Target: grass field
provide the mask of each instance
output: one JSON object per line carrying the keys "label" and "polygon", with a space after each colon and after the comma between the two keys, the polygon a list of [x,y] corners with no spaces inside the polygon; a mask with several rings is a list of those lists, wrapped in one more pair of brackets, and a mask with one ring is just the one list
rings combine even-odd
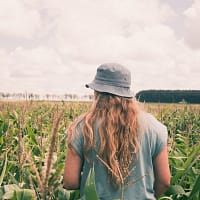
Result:
{"label": "grass field", "polygon": [[[35,101],[13,102],[1,101],[0,104],[0,193],[0,199],[76,199],[70,192],[62,189],[62,176],[66,151],[67,150],[65,141],[66,139],[65,130],[74,119],[82,113],[88,110],[91,102],[33,102]],[[200,105],[178,104],[141,104],[141,107],[152,114],[167,126],[169,135],[168,143],[170,168],[172,176],[171,181],[171,188],[161,199],[187,199],[200,200],[200,109]]]}

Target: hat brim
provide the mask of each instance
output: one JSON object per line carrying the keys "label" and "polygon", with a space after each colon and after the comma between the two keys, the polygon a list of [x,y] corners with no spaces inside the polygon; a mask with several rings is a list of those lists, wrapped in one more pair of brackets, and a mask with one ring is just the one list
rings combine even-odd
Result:
{"label": "hat brim", "polygon": [[123,97],[127,97],[129,98],[133,97],[133,93],[131,92],[130,88],[123,87],[119,87],[108,85],[100,84],[92,82],[93,83],[91,83],[84,85],[88,88],[90,88],[94,90],[99,92],[103,92],[112,94]]}

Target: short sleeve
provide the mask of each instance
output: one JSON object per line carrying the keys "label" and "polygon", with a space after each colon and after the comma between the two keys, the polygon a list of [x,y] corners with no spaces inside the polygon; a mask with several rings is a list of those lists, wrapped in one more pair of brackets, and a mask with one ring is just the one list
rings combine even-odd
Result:
{"label": "short sleeve", "polygon": [[167,145],[168,133],[166,126],[159,121],[152,115],[149,114],[148,118],[149,120],[148,133],[151,139],[150,138],[151,143],[150,147],[151,149],[151,153],[152,159],[155,159],[157,155],[161,152],[165,145]]}
{"label": "short sleeve", "polygon": [[161,124],[160,125],[160,126],[156,135],[156,142],[155,149],[154,153],[152,157],[154,158],[152,159],[156,158],[157,155],[161,152],[165,145],[166,147],[167,143],[168,134],[166,126],[165,126]]}
{"label": "short sleeve", "polygon": [[75,134],[72,139],[71,144],[72,146],[76,151],[81,159],[82,161],[83,159],[83,153],[84,139],[81,126],[80,125],[79,123],[76,128]]}

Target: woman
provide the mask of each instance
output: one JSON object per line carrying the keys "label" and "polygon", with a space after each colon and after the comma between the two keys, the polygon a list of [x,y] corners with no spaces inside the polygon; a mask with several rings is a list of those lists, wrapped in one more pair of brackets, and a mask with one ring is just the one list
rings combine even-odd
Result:
{"label": "woman", "polygon": [[64,187],[67,189],[76,189],[80,188],[81,199],[84,199],[84,189],[87,176],[90,169],[94,164],[96,189],[99,199],[108,200],[114,199],[137,200],[155,199],[161,195],[170,186],[170,174],[168,162],[167,141],[167,130],[165,126],[157,121],[152,115],[140,110],[130,90],[131,82],[131,75],[130,71],[121,65],[116,63],[106,63],[99,66],[95,77],[92,83],[85,86],[94,90],[94,100],[90,110],[81,116],[72,124],[68,130],[68,148],[64,173]]}

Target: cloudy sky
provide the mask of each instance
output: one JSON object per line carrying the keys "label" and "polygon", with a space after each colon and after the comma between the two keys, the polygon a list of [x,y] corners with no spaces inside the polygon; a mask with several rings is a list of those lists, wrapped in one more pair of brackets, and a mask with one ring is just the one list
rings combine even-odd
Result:
{"label": "cloudy sky", "polygon": [[0,92],[30,92],[42,94],[51,93],[58,94],[73,93],[82,94],[91,92],[83,86],[92,80],[96,72],[96,68],[101,64],[107,62],[118,62],[128,67],[132,73],[132,89],[136,92],[147,89],[200,89],[200,0],[95,0],[7,0],[0,3]]}

